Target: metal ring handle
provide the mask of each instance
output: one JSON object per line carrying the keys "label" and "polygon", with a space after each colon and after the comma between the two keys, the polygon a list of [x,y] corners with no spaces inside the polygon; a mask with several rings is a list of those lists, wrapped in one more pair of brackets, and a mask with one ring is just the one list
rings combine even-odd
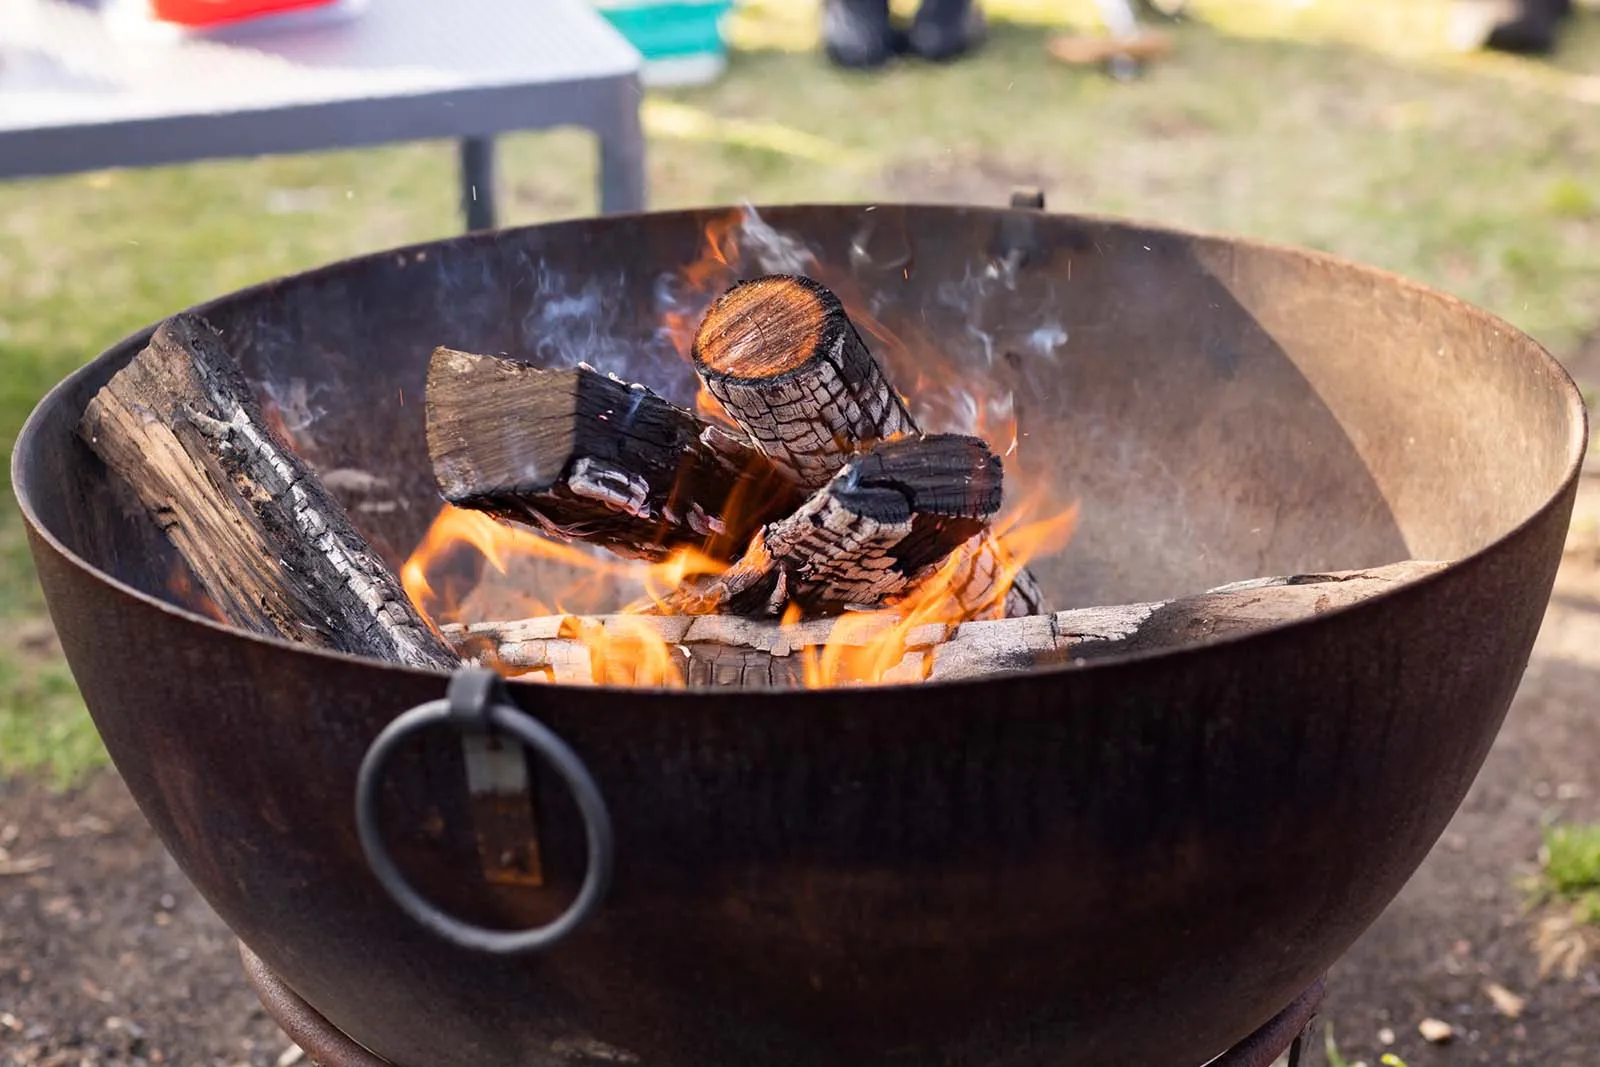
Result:
{"label": "metal ring handle", "polygon": [[[418,923],[459,947],[499,955],[514,955],[546,950],[563,940],[594,913],[610,885],[614,846],[610,815],[597,785],[579,757],[551,729],[513,705],[500,677],[493,672],[474,667],[461,669],[452,677],[447,698],[417,706],[398,716],[375,739],[363,759],[357,780],[356,819],[359,838],[371,870],[392,899]],[[413,734],[444,723],[470,730],[496,730],[511,736],[539,754],[560,775],[570,789],[583,818],[587,845],[587,870],[578,895],[566,911],[545,926],[519,931],[498,931],[469,924],[449,916],[427,901],[408,883],[384,844],[378,818],[378,787],[384,767],[399,744]]]}

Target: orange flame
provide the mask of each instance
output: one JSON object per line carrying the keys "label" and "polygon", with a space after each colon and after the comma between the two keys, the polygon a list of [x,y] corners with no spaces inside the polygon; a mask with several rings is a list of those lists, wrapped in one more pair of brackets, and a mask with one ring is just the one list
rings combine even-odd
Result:
{"label": "orange flame", "polygon": [[[936,647],[964,622],[1004,616],[1005,603],[1018,575],[1031,559],[1064,548],[1076,523],[1075,507],[1054,516],[1030,522],[1010,521],[1006,527],[974,539],[945,559],[907,595],[885,605],[884,611],[841,615],[819,653],[809,649],[802,665],[807,689],[926,680],[933,668]],[[786,615],[786,623],[797,616]]]}
{"label": "orange flame", "polygon": [[[694,339],[704,312],[711,302],[738,279],[740,256],[738,237],[744,216],[742,212],[734,211],[714,218],[705,226],[702,250],[698,258],[684,269],[679,276],[682,291],[670,307],[662,312],[661,330],[668,334],[681,358],[690,362]],[[696,395],[695,410],[703,418],[736,428],[736,424],[702,383]]]}
{"label": "orange flame", "polygon": [[[434,624],[492,618],[563,616],[560,637],[577,642],[587,655],[589,677],[573,679],[582,684],[680,688],[686,685],[681,656],[642,616],[668,613],[666,598],[689,577],[718,575],[725,570],[720,543],[680,550],[663,562],[651,563],[600,554],[446,505],[401,571],[402,584],[414,604]],[[952,554],[905,596],[877,611],[849,612],[833,620],[825,641],[798,649],[804,685],[809,688],[897,683],[925,679],[934,664],[934,646],[959,623],[1003,615],[1006,598],[1019,573],[1034,559],[1064,548],[1076,523],[1076,507],[1055,505],[1042,485],[1000,515],[987,534]],[[974,391],[975,379],[913,325],[897,334],[871,313],[850,277],[813,261],[808,272],[836,293],[896,382],[907,383],[924,430],[973,432],[1010,457],[1020,447],[1011,396],[983,396]],[[705,228],[702,252],[678,275],[679,289],[659,320],[681,357],[688,361],[701,315],[714,298],[747,272],[740,245],[747,214],[742,210],[714,217]],[[486,585],[528,589],[518,568],[547,590],[521,594],[514,609],[485,610],[472,602]],[[695,406],[703,417],[734,425],[703,386]],[[791,602],[779,623],[792,628],[802,621],[801,608]],[[501,582],[478,583],[477,576],[486,564],[503,577]],[[604,625],[591,617],[606,613]]]}
{"label": "orange flame", "polygon": [[651,563],[598,553],[500,522],[484,513],[443,505],[417,549],[401,568],[401,583],[408,597],[429,619],[438,622],[462,622],[463,607],[461,590],[435,589],[437,578],[452,571],[451,555],[467,551],[467,563],[486,563],[502,576],[511,577],[518,564],[534,563],[542,577],[557,569],[569,572],[570,577],[551,598],[526,594],[523,609],[527,615],[597,614],[614,607],[631,592],[640,594],[619,609],[626,614],[647,614],[659,608],[668,594],[691,576],[720,574],[728,565],[692,548],[681,549],[661,562]]}
{"label": "orange flame", "polygon": [[561,633],[581,642],[589,656],[591,677],[594,684],[667,688],[684,688],[685,680],[671,649],[660,635],[636,615],[623,614],[614,617],[605,625],[575,616],[565,620]]}
{"label": "orange flame", "polygon": [[[563,616],[562,637],[578,641],[588,653],[593,684],[682,687],[685,681],[671,650],[657,632],[638,617],[655,612],[667,594],[691,576],[720,573],[727,565],[692,548],[680,550],[662,562],[652,563],[604,555],[501,522],[485,514],[445,504],[401,570],[401,584],[410,600],[436,629],[443,624],[468,621],[467,615],[510,617]],[[514,605],[483,613],[465,601],[482,587],[474,572],[488,566],[508,581],[486,583]],[[555,574],[560,584],[548,593],[524,591],[528,586],[549,583]],[[606,626],[589,617],[610,611]]]}

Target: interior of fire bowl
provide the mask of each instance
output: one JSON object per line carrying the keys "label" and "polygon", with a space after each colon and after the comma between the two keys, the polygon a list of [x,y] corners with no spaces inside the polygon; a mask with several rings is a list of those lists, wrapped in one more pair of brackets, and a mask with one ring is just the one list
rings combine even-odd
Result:
{"label": "interior of fire bowl", "polygon": [[[1560,490],[1579,434],[1564,373],[1532,342],[1493,318],[1428,289],[1322,256],[1135,225],[1018,211],[878,206],[686,212],[571,222],[469,237],[357,259],[224,298],[203,310],[227,337],[297,449],[339,486],[357,524],[396,567],[413,552],[441,506],[424,438],[424,374],[435,346],[511,356],[546,368],[586,363],[693,408],[698,386],[686,349],[705,306],[736,280],[769,273],[807,273],[837,291],[925,431],[978,431],[1003,455],[1007,508],[1027,506],[1033,519],[1077,507],[1071,540],[1031,564],[1054,609],[1163,599],[1249,578],[1376,566],[1409,558],[1447,560],[1473,553],[1513,530]],[[47,524],[90,560],[147,592],[172,599],[170,558],[145,529],[148,557],[96,538],[105,524],[82,521],[84,510],[112,510],[100,484],[41,505]],[[131,342],[75,383],[74,411],[137,349]]]}

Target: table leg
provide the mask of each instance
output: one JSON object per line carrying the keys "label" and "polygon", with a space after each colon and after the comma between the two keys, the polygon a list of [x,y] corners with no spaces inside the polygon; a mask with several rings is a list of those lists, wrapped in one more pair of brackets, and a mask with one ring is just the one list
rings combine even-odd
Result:
{"label": "table leg", "polygon": [[[1140,33],[1138,18],[1131,0],[1098,0],[1102,19],[1113,38],[1131,39]],[[1110,73],[1119,80],[1130,80],[1140,74],[1140,63],[1127,53],[1112,55],[1109,65]]]}
{"label": "table leg", "polygon": [[494,170],[494,139],[489,137],[470,137],[460,140],[459,147],[461,174],[462,208],[467,232],[490,229],[496,226]]}
{"label": "table leg", "polygon": [[600,208],[602,215],[644,211],[646,198],[645,149],[636,91],[629,90],[625,104],[614,109],[614,116],[610,122],[597,127],[600,160]]}

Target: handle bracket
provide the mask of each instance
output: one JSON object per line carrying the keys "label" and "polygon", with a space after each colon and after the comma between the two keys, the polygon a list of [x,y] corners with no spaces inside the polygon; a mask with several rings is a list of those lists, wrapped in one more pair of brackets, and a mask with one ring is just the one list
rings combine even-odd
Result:
{"label": "handle bracket", "polygon": [[[371,870],[390,897],[417,922],[458,947],[498,955],[515,955],[547,950],[566,938],[596,911],[610,885],[614,856],[614,839],[609,812],[597,785],[580,758],[550,729],[515,705],[500,675],[480,667],[462,667],[452,676],[445,699],[422,704],[401,714],[378,735],[364,757],[357,780],[356,815],[358,835]],[[423,898],[405,879],[384,843],[378,817],[379,786],[386,763],[401,742],[416,732],[444,724],[467,733],[504,733],[537,753],[568,784],[583,818],[587,845],[587,871],[578,895],[564,913],[544,926],[520,931],[499,931],[473,925],[451,917]]]}

